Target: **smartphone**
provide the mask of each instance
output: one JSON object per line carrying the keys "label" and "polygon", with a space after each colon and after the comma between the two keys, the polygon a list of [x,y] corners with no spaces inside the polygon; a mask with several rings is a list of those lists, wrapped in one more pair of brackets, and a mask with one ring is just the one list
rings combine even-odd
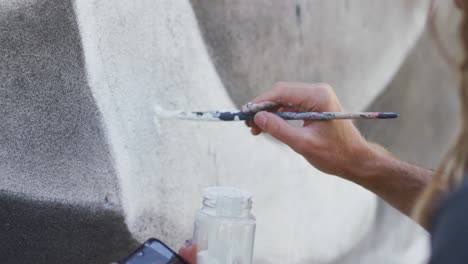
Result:
{"label": "smartphone", "polygon": [[121,264],[191,264],[188,262],[178,255],[171,249],[166,245],[158,239],[151,238],[139,247],[125,259],[119,262]]}

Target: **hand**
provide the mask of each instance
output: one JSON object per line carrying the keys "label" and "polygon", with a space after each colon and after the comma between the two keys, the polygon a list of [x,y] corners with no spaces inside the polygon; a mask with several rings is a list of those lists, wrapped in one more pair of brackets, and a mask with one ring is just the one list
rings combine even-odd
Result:
{"label": "hand", "polygon": [[[255,116],[253,121],[246,122],[254,136],[263,132],[267,133],[291,147],[295,151],[300,154],[315,167],[324,172],[350,179],[354,177],[356,167],[370,157],[372,152],[370,146],[350,120],[305,121],[302,127],[294,126],[272,113],[260,111]],[[286,83],[276,83],[270,90],[259,96],[243,107],[243,112],[254,112],[267,109],[273,111],[303,111],[326,112],[339,112],[343,110],[336,95],[331,87],[326,84]]]}
{"label": "hand", "polygon": [[184,246],[180,248],[179,253],[179,255],[189,262],[191,264],[196,264],[197,248],[195,243],[190,240],[186,240]]}

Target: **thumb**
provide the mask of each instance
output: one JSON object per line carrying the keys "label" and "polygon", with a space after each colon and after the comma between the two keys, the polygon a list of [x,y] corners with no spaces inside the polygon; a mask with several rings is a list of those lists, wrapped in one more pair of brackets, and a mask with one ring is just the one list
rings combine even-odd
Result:
{"label": "thumb", "polygon": [[276,115],[269,112],[262,111],[257,113],[254,117],[254,121],[257,126],[264,132],[269,134],[280,141],[288,145],[294,149],[297,144],[302,136],[302,131],[297,127],[291,125],[283,119]]}

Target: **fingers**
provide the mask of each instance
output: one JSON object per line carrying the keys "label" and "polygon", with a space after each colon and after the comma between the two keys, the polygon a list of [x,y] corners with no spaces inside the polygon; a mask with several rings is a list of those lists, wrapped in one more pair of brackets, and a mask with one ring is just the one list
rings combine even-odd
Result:
{"label": "fingers", "polygon": [[300,147],[300,142],[304,142],[304,132],[299,127],[295,127],[291,125],[281,118],[274,114],[267,112],[263,111],[256,114],[254,118],[255,123],[262,132],[266,132],[275,138],[290,146],[292,148],[297,151]]}
{"label": "fingers", "polygon": [[184,246],[180,248],[179,253],[179,255],[189,262],[191,264],[196,264],[196,260],[197,250],[196,244],[191,241],[192,240],[186,240]]}
{"label": "fingers", "polygon": [[275,102],[267,101],[263,101],[265,102],[260,102],[255,104],[251,102],[247,103],[247,104],[242,106],[241,111],[245,113],[255,113],[264,110],[272,109],[273,108],[279,106],[279,103]]}
{"label": "fingers", "polygon": [[262,133],[262,131],[259,127],[255,126],[256,127],[252,127],[250,131],[252,135],[256,136]]}
{"label": "fingers", "polygon": [[[319,111],[342,111],[342,108],[332,88],[327,84],[320,83],[316,84],[300,83],[293,83],[281,82],[275,84],[270,90],[261,95],[242,107],[242,111],[248,113],[253,113],[266,110],[269,111]],[[246,125],[251,128],[251,132],[253,135],[257,135],[261,133],[263,129],[254,122],[247,120]]]}
{"label": "fingers", "polygon": [[249,120],[245,122],[246,126],[250,127],[251,128],[250,130],[251,134],[257,136],[255,135],[259,135],[262,132],[260,128],[255,124],[253,120]]}
{"label": "fingers", "polygon": [[341,109],[335,94],[332,89],[328,84],[287,83],[281,82],[274,85],[272,89],[257,97],[248,104],[243,107],[243,111],[256,112],[253,110],[264,110],[278,105],[278,104],[286,107],[298,109],[301,111],[340,111]]}

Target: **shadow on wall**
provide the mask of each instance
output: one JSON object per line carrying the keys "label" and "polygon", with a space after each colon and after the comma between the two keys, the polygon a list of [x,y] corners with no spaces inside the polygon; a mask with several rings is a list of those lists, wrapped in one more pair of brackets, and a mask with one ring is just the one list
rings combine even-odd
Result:
{"label": "shadow on wall", "polygon": [[126,227],[123,216],[118,215],[121,211],[116,178],[102,126],[99,113],[87,82],[78,28],[71,0],[40,0],[32,1],[0,1],[0,205],[0,263],[106,263],[119,257],[136,244]]}
{"label": "shadow on wall", "polygon": [[32,263],[108,263],[120,259],[137,246],[137,242],[128,239],[132,235],[126,229],[123,216],[108,210],[97,210],[87,206],[73,206],[28,200],[14,195],[7,195],[0,193],[0,217],[2,241],[0,247],[0,262],[9,264]]}

